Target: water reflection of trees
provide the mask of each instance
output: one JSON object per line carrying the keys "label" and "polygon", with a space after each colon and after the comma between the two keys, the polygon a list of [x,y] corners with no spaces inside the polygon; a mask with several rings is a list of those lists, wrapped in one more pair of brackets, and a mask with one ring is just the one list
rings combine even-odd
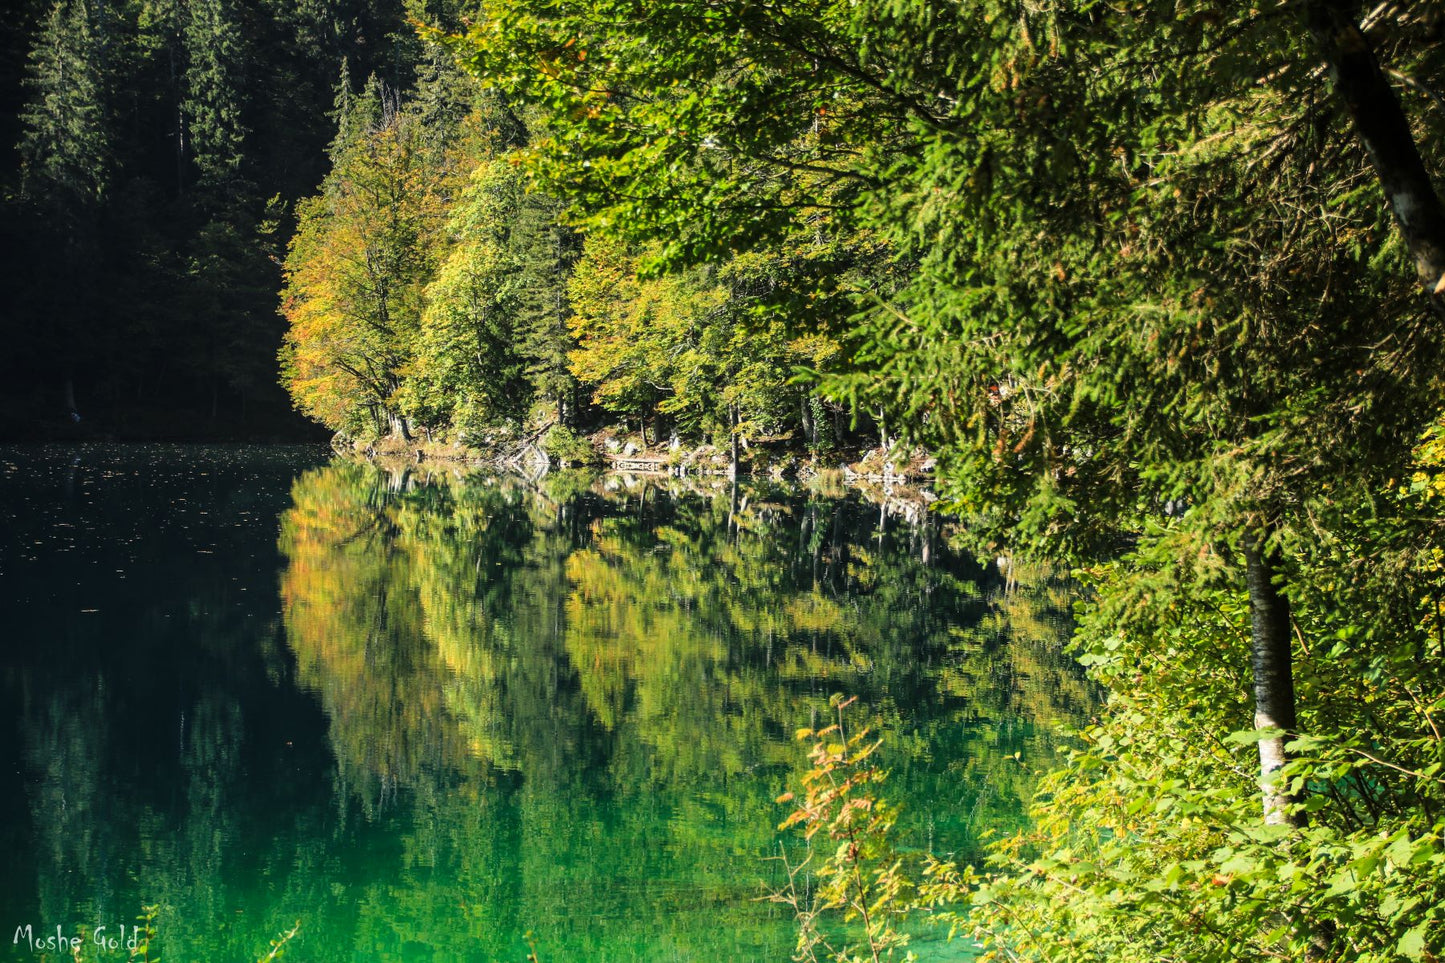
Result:
{"label": "water reflection of trees", "polygon": [[301,478],[282,528],[284,618],[303,682],[322,694],[344,783],[375,807],[398,787],[496,781],[511,772],[537,797],[586,793],[671,806],[668,831],[686,834],[709,821],[674,818],[703,799],[739,817],[730,831],[766,849],[776,814],[770,802],[800,758],[789,734],[824,710],[833,691],[856,695],[890,729],[896,792],[922,800],[915,823],[947,836],[944,846],[968,848],[981,825],[1017,819],[1030,774],[1055,745],[1055,731],[1088,707],[1088,692],[1059,650],[1068,590],[1042,579],[1033,589],[999,593],[931,529],[901,524],[873,506],[762,486],[670,493],[646,482],[614,488],[555,477],[543,489],[489,479],[387,475],[359,464],[337,464]]}
{"label": "water reflection of trees", "polygon": [[[906,804],[905,845],[968,850],[981,828],[1017,822],[1029,779],[1088,696],[1057,650],[1068,591],[1051,583],[1007,596],[950,551],[937,529],[909,524],[889,507],[762,486],[700,488],[554,474],[538,488],[483,479],[389,475],[341,462],[301,476],[281,519],[280,623],[275,622],[270,523],[233,529],[238,516],[276,518],[276,506],[238,501],[256,482],[206,465],[207,498],[176,487],[96,505],[110,515],[92,524],[96,570],[156,573],[106,589],[107,634],[83,621],[4,678],[14,713],[13,760],[27,772],[10,805],[35,842],[17,853],[11,892],[24,912],[50,919],[128,919],[142,902],[160,902],[167,959],[247,959],[300,916],[302,959],[518,959],[522,932],[536,930],[552,959],[786,959],[791,926],[756,902],[783,809],[773,802],[803,761],[792,730],[810,723],[834,691],[855,694],[888,727],[892,790]],[[21,637],[40,636],[60,613],[36,609]],[[64,578],[59,562],[34,574],[36,585]],[[186,516],[167,506],[183,493],[196,503]],[[138,536],[156,518],[171,527]],[[129,553],[148,545],[144,567]]]}

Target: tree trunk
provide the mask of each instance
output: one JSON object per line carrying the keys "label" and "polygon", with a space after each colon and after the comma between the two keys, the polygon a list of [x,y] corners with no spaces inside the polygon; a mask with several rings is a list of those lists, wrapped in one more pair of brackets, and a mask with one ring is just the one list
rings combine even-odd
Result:
{"label": "tree trunk", "polygon": [[408,442],[413,440],[405,418],[399,414],[388,412],[388,418],[390,422],[391,433]]}
{"label": "tree trunk", "polygon": [[1334,88],[1349,113],[1358,139],[1364,146],[1408,248],[1415,261],[1418,281],[1432,298],[1437,309],[1445,312],[1445,206],[1435,191],[1404,112],[1357,18],[1359,4],[1348,0],[1310,0],[1306,4],[1307,26],[1329,69]]}
{"label": "tree trunk", "polygon": [[1280,593],[1274,582],[1278,561],[1276,551],[1265,547],[1261,536],[1245,543],[1246,578],[1251,614],[1251,656],[1255,702],[1255,729],[1280,729],[1284,734],[1258,741],[1265,824],[1298,824],[1297,819],[1286,810],[1293,801],[1285,787],[1278,783],[1278,771],[1288,760],[1285,745],[1297,728],[1292,670],[1290,609],[1287,598]]}
{"label": "tree trunk", "polygon": [[729,476],[734,479],[737,477],[739,460],[739,424],[740,418],[737,406],[733,405],[731,411],[732,428],[731,445],[731,454],[729,472]]}

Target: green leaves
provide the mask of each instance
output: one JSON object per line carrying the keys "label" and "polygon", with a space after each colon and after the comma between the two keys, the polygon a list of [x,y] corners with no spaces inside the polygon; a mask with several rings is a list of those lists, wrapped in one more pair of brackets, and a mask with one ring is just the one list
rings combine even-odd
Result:
{"label": "green leaves", "polygon": [[[1384,602],[1399,579],[1433,593],[1440,565],[1414,514],[1393,519],[1363,513],[1331,527],[1337,542],[1300,556],[1290,587],[1303,654],[1296,668],[1302,732],[1289,739],[1292,760],[1278,776],[1299,800],[1304,829],[1259,822],[1252,744],[1278,732],[1248,728],[1247,620],[1230,578],[1192,580],[1176,561],[1181,542],[1166,528],[1145,539],[1126,561],[1090,571],[1096,595],[1082,617],[1079,645],[1109,657],[1094,659],[1093,674],[1113,690],[1107,713],[1065,772],[1049,777],[1034,807],[1035,829],[996,845],[989,903],[975,903],[971,918],[981,939],[996,941],[998,954],[1045,960],[1221,960],[1279,954],[1303,959],[1329,933],[1349,958],[1376,961],[1423,959],[1445,923],[1445,861],[1442,857],[1441,785],[1430,776],[1443,748],[1418,692],[1438,691],[1443,666],[1436,646],[1425,644],[1430,609]],[[1332,647],[1313,639],[1353,641]]]}
{"label": "green leaves", "polygon": [[[1431,523],[1376,514],[1377,501],[1409,472],[1412,447],[1439,411],[1445,328],[1419,324],[1417,295],[1367,167],[1347,136],[1291,8],[1179,4],[946,5],[923,0],[745,3],[491,0],[474,35],[454,42],[481,74],[537,107],[548,135],[533,151],[534,168],[592,234],[578,357],[608,405],[633,412],[715,406],[687,375],[711,366],[704,387],[748,372],[705,303],[715,271],[766,261],[793,244],[865,237],[882,250],[818,313],[800,299],[769,301],[790,325],[825,325],[842,358],[823,370],[822,390],[855,410],[874,408],[938,455],[944,506],[963,514],[973,548],[1085,560],[1131,554],[1098,570],[1100,596],[1083,621],[1080,650],[1114,699],[1090,746],[1039,802],[1037,830],[997,851],[1016,877],[995,881],[981,926],[1019,955],[1072,960],[1301,958],[1327,937],[1364,959],[1409,958],[1422,905],[1445,902],[1431,853],[1390,847],[1438,834],[1441,670],[1422,584],[1438,590],[1440,561]],[[1282,733],[1251,728],[1250,619],[1236,559],[1243,537],[1270,528],[1298,634],[1299,727],[1279,783],[1299,799],[1300,834],[1259,828],[1257,743]],[[1401,8],[1375,30],[1389,53],[1438,68],[1417,13]],[[819,765],[842,766],[849,753],[822,743]],[[1437,132],[1419,134],[1433,163],[1445,157]],[[647,270],[608,262],[647,251]]]}

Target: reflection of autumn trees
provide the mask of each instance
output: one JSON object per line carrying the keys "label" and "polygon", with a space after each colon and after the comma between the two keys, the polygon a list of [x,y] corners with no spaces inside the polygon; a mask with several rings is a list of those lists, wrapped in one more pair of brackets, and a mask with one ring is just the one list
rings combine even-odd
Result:
{"label": "reflection of autumn trees", "polygon": [[791,733],[812,723],[835,691],[858,695],[889,731],[890,788],[905,801],[904,846],[969,850],[982,829],[1016,825],[1033,775],[1055,742],[1054,729],[1088,701],[1059,650],[1066,597],[1045,590],[998,595],[932,531],[903,525],[865,504],[760,487],[670,493],[653,484],[590,487],[569,476],[550,479],[543,491],[493,479],[391,475],[343,462],[301,477],[282,525],[284,620],[301,682],[318,693],[329,717],[342,791],[359,797],[374,820],[402,820],[401,879],[359,893],[357,945],[400,956],[419,933],[441,958],[513,956],[522,929],[543,933],[557,958],[654,958],[664,949],[690,959],[783,958],[792,942],[789,926],[769,927],[752,901],[774,866],[761,858],[776,850],[777,796],[802,759]]}
{"label": "reflection of autumn trees", "polygon": [[[298,692],[259,580],[249,588],[264,626],[236,616],[230,567],[183,596],[195,610],[146,616],[158,657],[138,678],[96,638],[78,661],[26,671],[57,684],[16,687],[28,782],[23,805],[41,832],[35,909],[58,919],[74,906],[131,913],[142,899],[163,903],[167,954],[185,959],[242,959],[301,917],[303,959],[516,959],[525,929],[543,935],[546,959],[784,959],[793,927],[752,900],[775,869],[777,798],[802,755],[792,736],[837,690],[859,695],[889,728],[891,787],[907,804],[904,845],[968,848],[978,829],[1017,820],[1029,769],[1009,757],[1048,747],[1042,731],[1072,711],[1083,691],[1057,659],[1056,605],[1019,592],[997,603],[938,539],[860,504],[758,487],[668,493],[648,484],[610,492],[557,475],[541,491],[496,481],[393,475],[342,462],[299,477],[281,523],[281,623]],[[75,672],[98,658],[117,660],[98,675]]]}
{"label": "reflection of autumn trees", "polygon": [[286,514],[279,548],[289,561],[280,586],[288,637],[297,656],[299,681],[320,690],[332,720],[331,737],[341,779],[372,805],[382,805],[400,785],[414,785],[426,772],[439,772],[459,758],[462,734],[444,718],[446,672],[428,635],[415,583],[419,576],[417,558],[403,548],[384,480],[357,466],[341,465],[304,475],[293,490],[294,507]]}
{"label": "reflection of autumn trees", "polygon": [[[132,915],[141,902],[160,902],[168,959],[246,959],[301,917],[300,959],[519,960],[524,930],[543,936],[543,959],[786,959],[793,925],[752,900],[775,869],[779,794],[803,758],[791,735],[838,690],[858,695],[888,728],[890,789],[905,805],[904,846],[968,849],[979,829],[1013,822],[1053,726],[1087,696],[1058,657],[1056,625],[1068,596],[1002,595],[946,549],[944,539],[861,502],[756,486],[700,490],[550,475],[539,490],[501,482],[384,474],[362,465],[335,464],[299,477],[287,498],[247,503],[228,494],[245,476],[206,475],[215,491],[180,520],[197,527],[152,536],[217,552],[171,551],[141,604],[118,582],[99,607],[139,629],[125,649],[86,614],[65,637],[6,677],[16,714],[14,823],[36,828],[36,846],[15,866],[7,898],[45,918]],[[272,524],[233,528],[237,515],[282,506],[279,624],[271,594]],[[160,513],[146,500],[106,504],[105,530],[125,537]],[[133,568],[129,558],[104,556],[103,569]]]}
{"label": "reflection of autumn trees", "polygon": [[290,561],[281,586],[287,627],[303,682],[320,692],[330,717],[342,778],[368,799],[385,801],[390,788],[457,776],[491,779],[514,770],[532,787],[571,786],[581,777],[610,792],[668,791],[690,799],[740,778],[753,781],[762,800],[799,755],[790,738],[837,690],[857,695],[897,731],[893,750],[908,780],[932,780],[985,766],[990,793],[1006,782],[1009,805],[1017,805],[1022,767],[1006,755],[1048,744],[1053,727],[1084,709],[1089,696],[1058,650],[1067,597],[1057,588],[999,594],[981,589],[977,571],[949,553],[937,535],[895,525],[864,506],[761,488],[671,497],[646,485],[616,492],[555,485],[550,494],[495,480],[387,476],[363,465],[338,464],[302,477],[283,523],[282,549]]}

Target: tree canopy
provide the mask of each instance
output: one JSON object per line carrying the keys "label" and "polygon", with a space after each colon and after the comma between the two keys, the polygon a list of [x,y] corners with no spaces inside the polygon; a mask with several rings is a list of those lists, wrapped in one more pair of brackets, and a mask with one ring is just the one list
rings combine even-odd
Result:
{"label": "tree canopy", "polygon": [[[1288,958],[1425,959],[1443,932],[1441,695],[1439,442],[1445,346],[1444,21],[1436,4],[1293,0],[1239,6],[1210,0],[939,3],[934,0],[480,0],[468,7],[248,8],[218,0],[117,8],[60,0],[32,29],[13,209],[42,241],[10,268],[18,362],[62,383],[71,409],[88,383],[144,395],[173,369],[191,394],[259,396],[256,363],[267,271],[284,266],[282,380],[299,410],[353,440],[420,433],[462,442],[547,435],[555,454],[597,427],[715,446],[781,439],[816,450],[862,434],[924,448],[936,459],[941,506],[964,520],[961,540],[985,557],[1042,555],[1076,564],[1095,588],[1076,642],[1115,701],[1039,810],[1035,833],[1001,845],[975,925],[1002,959],[1228,959],[1235,949]],[[621,577],[603,554],[570,559],[566,575],[607,606]],[[579,682],[605,718],[618,702],[605,677]],[[266,50],[292,86],[259,84],[251,60]],[[120,95],[129,76],[146,76],[147,100]],[[185,346],[174,369],[145,344]],[[169,314],[139,309],[179,287]],[[934,893],[966,900],[965,873]],[[161,197],[176,223],[140,215]],[[166,135],[127,136],[139,118]],[[321,105],[342,67],[331,117]],[[496,695],[479,682],[477,713]],[[1009,920],[1031,920],[1031,944]]]}
{"label": "tree canopy", "polygon": [[[1379,648],[1323,642],[1318,603],[1348,640],[1375,616],[1361,596],[1323,589],[1351,557],[1431,580],[1435,526],[1380,512],[1416,463],[1415,446],[1440,415],[1440,197],[1428,172],[1439,169],[1443,149],[1429,94],[1441,70],[1438,15],[1421,3],[1364,9],[1330,0],[1259,7],[1165,4],[697,3],[495,0],[454,45],[476,75],[540,109],[547,119],[533,150],[537,179],[570,200],[572,216],[592,233],[655,246],[650,270],[666,274],[770,250],[810,225],[883,238],[899,281],[867,285],[832,319],[781,310],[793,325],[846,331],[847,364],[822,378],[823,390],[857,407],[872,407],[940,454],[940,481],[981,549],[1097,559],[1133,545],[1137,553],[1111,576],[1079,641],[1159,659],[1184,644],[1191,658],[1241,631],[1228,676],[1177,665],[1143,691],[1148,711],[1131,717],[1122,693],[1140,678],[1099,670],[1122,694],[1112,721],[1176,718],[1177,688],[1205,685],[1225,714],[1197,726],[1206,738],[1250,730],[1266,828],[1313,841],[1315,863],[1239,865],[1241,881],[1292,871],[1324,888],[1343,853],[1360,853],[1365,823],[1427,841],[1438,836],[1432,790],[1402,790],[1361,824],[1347,795],[1321,793],[1330,764],[1313,752],[1362,724],[1336,712],[1321,681],[1379,657]],[[1395,946],[1367,936],[1347,905],[1314,899],[1298,914],[1254,890],[1258,918],[1229,917],[1225,933],[1267,930],[1262,947],[1327,957],[1361,938],[1381,953],[1418,959],[1434,921],[1420,900],[1443,884],[1425,854],[1401,864],[1391,923],[1415,935]],[[1413,777],[1428,780],[1440,763],[1429,705],[1418,704],[1377,739],[1429,747]],[[1376,646],[1418,655],[1424,596],[1413,593]],[[1142,952],[1210,958],[1184,917]],[[1106,951],[1067,939],[1026,949],[1003,934],[1000,952],[1072,959]],[[1107,754],[1106,767],[1143,766],[1150,787],[1171,786],[1165,769],[1131,748]],[[1214,599],[1221,617],[1183,624],[1165,599],[1183,607]],[[1102,933],[1119,908],[1086,903]],[[1178,638],[1133,621],[1131,605]],[[1358,541],[1360,526],[1393,536]],[[1183,766],[1210,786],[1207,765]]]}

